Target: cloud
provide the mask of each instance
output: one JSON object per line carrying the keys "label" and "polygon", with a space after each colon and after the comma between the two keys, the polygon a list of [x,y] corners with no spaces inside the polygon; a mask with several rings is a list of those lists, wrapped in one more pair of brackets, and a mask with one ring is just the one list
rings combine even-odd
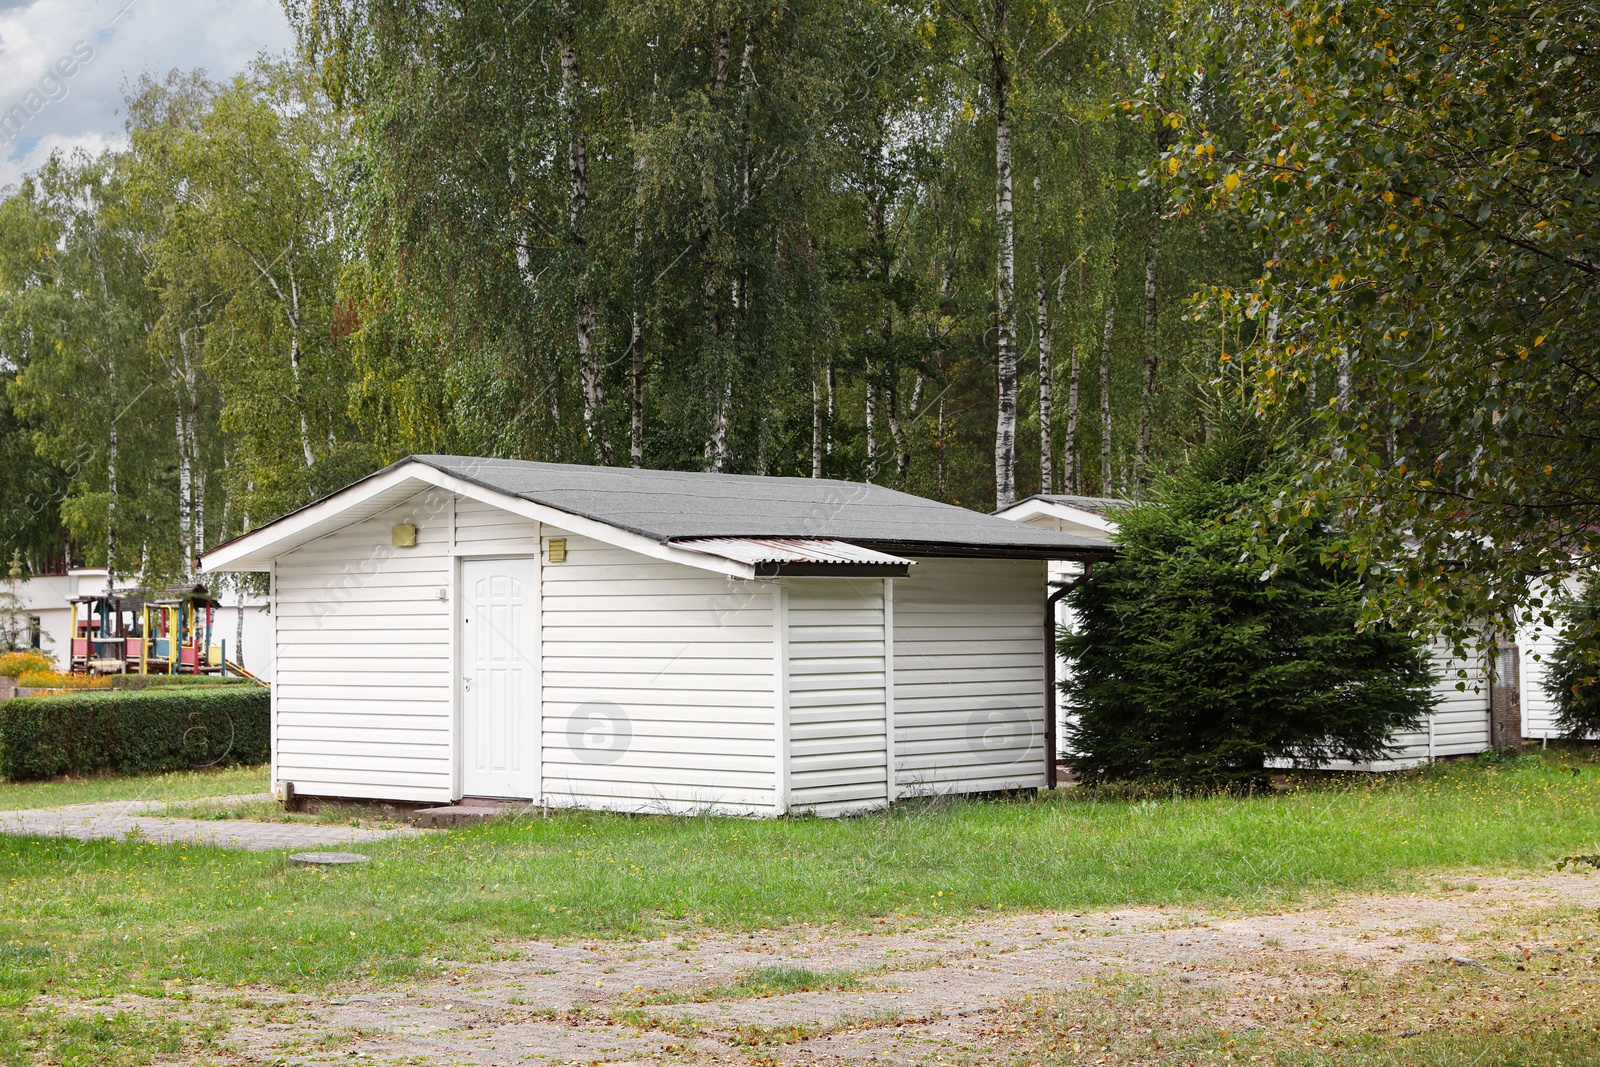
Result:
{"label": "cloud", "polygon": [[94,150],[124,143],[122,101],[124,89],[143,72],[162,77],[168,70],[202,68],[214,78],[236,75],[261,52],[279,53],[292,46],[292,35],[278,0],[0,0],[0,188],[13,184],[42,163],[53,149],[79,147]]}

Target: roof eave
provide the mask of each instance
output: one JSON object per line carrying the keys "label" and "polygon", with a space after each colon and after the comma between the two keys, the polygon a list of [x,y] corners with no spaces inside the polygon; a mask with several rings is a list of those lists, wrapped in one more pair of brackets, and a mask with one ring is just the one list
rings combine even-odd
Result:
{"label": "roof eave", "polygon": [[756,576],[760,578],[813,576],[811,577],[856,577],[872,579],[909,577],[911,563],[889,564],[782,562],[768,562],[756,564]]}
{"label": "roof eave", "polygon": [[863,547],[931,558],[970,558],[1047,560],[1097,562],[1110,561],[1115,557],[1115,545],[1108,543],[1103,546],[1053,546],[1037,545],[987,546],[955,542],[926,542],[880,541],[853,541]]}

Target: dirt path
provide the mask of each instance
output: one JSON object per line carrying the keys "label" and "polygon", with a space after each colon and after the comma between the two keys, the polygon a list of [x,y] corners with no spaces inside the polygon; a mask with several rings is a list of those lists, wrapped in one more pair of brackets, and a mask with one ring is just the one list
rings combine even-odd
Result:
{"label": "dirt path", "polygon": [[[1587,872],[1531,878],[1442,879],[1427,893],[1349,897],[1325,907],[1275,914],[1220,917],[1197,910],[1142,908],[1087,914],[1043,913],[949,922],[913,929],[846,930],[799,927],[757,934],[630,942],[601,941],[526,945],[516,960],[453,969],[449,978],[408,986],[314,997],[279,994],[199,996],[191,1010],[225,1005],[235,1024],[224,1042],[229,1060],[254,1063],[471,1064],[726,1064],[998,1063],[1016,1049],[996,1020],[1025,998],[1060,992],[1107,974],[1224,989],[1276,981],[1287,961],[1334,981],[1351,970],[1388,974],[1407,963],[1471,959],[1473,940],[1505,923],[1565,905],[1600,909],[1600,876]],[[773,967],[806,968],[834,987],[766,996],[747,988],[751,975]],[[129,998],[116,1005],[144,1011],[171,1010]]]}

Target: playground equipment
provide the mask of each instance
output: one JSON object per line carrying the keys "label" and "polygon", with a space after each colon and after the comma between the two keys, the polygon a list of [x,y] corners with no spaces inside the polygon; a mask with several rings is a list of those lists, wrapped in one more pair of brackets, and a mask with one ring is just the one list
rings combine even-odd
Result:
{"label": "playground equipment", "polygon": [[70,600],[72,637],[68,669],[73,673],[121,673],[126,671],[130,657],[142,661],[142,645],[137,622],[144,603],[137,598],[87,594]]}
{"label": "playground equipment", "polygon": [[222,674],[226,669],[226,640],[213,645],[216,602],[211,599],[204,584],[170,587],[162,600],[145,603],[140,631],[148,637],[148,653],[139,664],[139,673],[200,674]]}
{"label": "playground equipment", "polygon": [[71,601],[73,637],[69,669],[72,673],[220,674],[227,670],[226,641],[212,644],[216,603],[202,584],[171,587],[160,598],[85,596]]}

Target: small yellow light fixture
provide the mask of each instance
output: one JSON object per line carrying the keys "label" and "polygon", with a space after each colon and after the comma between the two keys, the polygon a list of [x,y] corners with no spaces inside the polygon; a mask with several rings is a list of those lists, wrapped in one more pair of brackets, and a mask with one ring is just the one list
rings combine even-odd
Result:
{"label": "small yellow light fixture", "polygon": [[553,563],[562,563],[566,561],[567,549],[567,542],[565,538],[551,538],[548,542],[548,562]]}
{"label": "small yellow light fixture", "polygon": [[413,524],[403,523],[392,526],[392,546],[397,547],[402,547],[406,548],[415,547],[417,542],[417,527]]}

